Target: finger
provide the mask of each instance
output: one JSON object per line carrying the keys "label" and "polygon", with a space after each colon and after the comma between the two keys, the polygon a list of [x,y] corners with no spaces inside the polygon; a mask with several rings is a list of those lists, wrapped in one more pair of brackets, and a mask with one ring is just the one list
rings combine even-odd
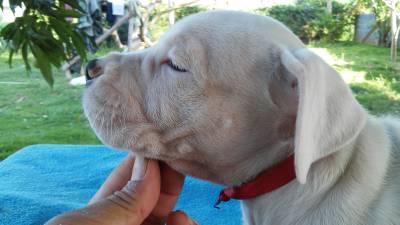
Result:
{"label": "finger", "polygon": [[133,180],[129,181],[127,185],[120,191],[115,192],[109,199],[123,208],[131,212],[131,216],[134,221],[142,221],[150,215],[155,206],[160,195],[160,188],[161,182],[160,175],[160,171],[158,162],[153,160],[137,160],[142,163],[139,167],[135,165],[135,169],[141,169],[141,176],[133,175]]}
{"label": "finger", "polygon": [[90,225],[94,224],[99,225],[105,224],[137,225],[141,224],[150,214],[156,203],[159,197],[160,187],[160,173],[158,163],[152,160],[149,160],[146,171],[143,178],[138,181],[129,181],[128,185],[124,187],[121,191],[117,191],[107,198],[101,199],[81,209],[65,214],[58,216],[47,223],[53,225],[58,224],[81,224]]}
{"label": "finger", "polygon": [[147,169],[148,160],[141,156],[136,156],[135,161],[135,163],[132,172],[131,180],[136,180],[134,181],[141,180],[143,176],[144,176]]}
{"label": "finger", "polygon": [[166,220],[168,216],[175,206],[184,183],[185,176],[174,170],[164,163],[160,163],[161,179],[161,191],[159,199],[154,209],[151,214],[156,217],[164,221]]}
{"label": "finger", "polygon": [[165,194],[178,196],[180,193],[182,189],[184,182],[184,180],[185,176],[170,167],[166,164],[164,163],[160,163],[161,179],[161,194]]}
{"label": "finger", "polygon": [[131,153],[126,157],[125,157],[119,165],[112,172],[96,193],[89,202],[88,204],[92,204],[111,195],[113,193],[118,190],[120,190],[127,184],[131,177],[133,165],[134,165],[135,159],[134,155]]}
{"label": "finger", "polygon": [[182,211],[177,211],[172,213],[168,216],[167,225],[198,225],[198,223],[188,217],[187,214]]}

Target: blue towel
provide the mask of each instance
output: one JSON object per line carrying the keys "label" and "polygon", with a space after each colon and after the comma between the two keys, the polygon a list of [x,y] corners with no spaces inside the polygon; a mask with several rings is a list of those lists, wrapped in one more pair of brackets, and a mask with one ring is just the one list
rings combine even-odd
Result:
{"label": "blue towel", "polygon": [[[112,150],[103,146],[59,145],[33,145],[20,150],[0,163],[0,225],[11,225],[42,224],[54,216],[63,212],[83,207],[94,194],[115,166],[126,156],[126,152]],[[177,205],[176,209],[182,209],[202,225],[213,224],[219,224],[232,225],[241,224],[241,214],[238,200],[220,204],[221,208],[216,210],[213,206],[221,188],[220,186],[188,177],[185,182],[184,188]]]}

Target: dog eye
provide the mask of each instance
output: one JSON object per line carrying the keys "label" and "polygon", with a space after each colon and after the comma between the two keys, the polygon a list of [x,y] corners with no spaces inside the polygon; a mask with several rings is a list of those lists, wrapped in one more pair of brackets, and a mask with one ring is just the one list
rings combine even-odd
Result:
{"label": "dog eye", "polygon": [[166,60],[164,63],[168,65],[170,68],[178,72],[187,72],[187,70],[175,64],[170,60]]}

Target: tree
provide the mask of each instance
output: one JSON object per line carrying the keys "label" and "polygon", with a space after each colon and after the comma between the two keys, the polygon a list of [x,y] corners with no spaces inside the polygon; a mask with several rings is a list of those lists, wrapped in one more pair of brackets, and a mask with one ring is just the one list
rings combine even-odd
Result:
{"label": "tree", "polygon": [[391,54],[391,58],[392,62],[396,62],[397,58],[397,48],[398,38],[400,30],[400,25],[396,22],[400,19],[400,15],[398,7],[400,0],[357,0],[358,11],[362,11],[366,9],[372,9],[372,11],[375,15],[376,19],[376,24],[367,35],[364,39],[366,39],[375,29],[379,29],[380,38],[379,43],[388,46],[389,34],[391,35],[390,42]]}
{"label": "tree", "polygon": [[391,58],[392,62],[396,62],[397,58],[397,46],[400,27],[397,22],[400,17],[400,15],[397,9],[397,3],[400,1],[396,0],[384,0],[384,3],[390,8],[391,14]]}
{"label": "tree", "polygon": [[332,0],[327,0],[327,10],[329,14],[332,14]]}
{"label": "tree", "polygon": [[[133,16],[137,16],[140,22],[137,33],[138,39],[146,46],[151,46],[152,43],[148,37],[148,26],[153,24],[158,18],[181,7],[187,6],[193,4],[197,0],[182,4],[176,7],[170,7],[167,11],[162,11],[153,16],[154,10],[159,1],[153,0],[148,4],[138,7],[135,0],[130,0],[128,13],[120,19],[108,30],[102,35],[95,40],[77,28],[77,24],[68,22],[66,19],[70,17],[77,18],[82,16],[86,13],[83,8],[79,5],[78,0],[9,0],[11,8],[24,5],[25,9],[23,16],[18,18],[12,23],[9,24],[1,30],[0,37],[6,41],[9,52],[9,63],[11,67],[13,57],[15,53],[21,53],[28,73],[31,69],[31,65],[28,56],[31,52],[36,61],[34,65],[38,67],[46,81],[53,86],[53,78],[52,67],[60,68],[63,62],[68,61],[61,68],[66,71],[70,66],[81,59],[86,60],[86,45],[83,39],[89,39],[94,46],[98,45],[123,24],[130,20],[133,25]],[[132,36],[135,32],[130,24],[129,38],[132,39]],[[4,0],[0,0],[1,7]],[[72,9],[66,9],[67,6]]]}
{"label": "tree", "polygon": [[[86,45],[83,40],[83,37],[89,37],[77,28],[77,24],[68,22],[66,18],[77,18],[82,16],[85,12],[79,5],[77,0],[8,0],[13,11],[17,6],[25,8],[23,16],[15,19],[15,21],[5,26],[0,33],[0,37],[6,41],[9,52],[9,64],[11,67],[13,57],[15,53],[21,53],[27,72],[31,71],[31,63],[28,56],[31,52],[35,60],[34,66],[38,67],[46,81],[52,86],[54,82],[52,70],[53,66],[59,68],[64,61],[76,54],[78,54],[82,59],[86,59]],[[3,11],[3,0],[0,0],[0,6]]]}

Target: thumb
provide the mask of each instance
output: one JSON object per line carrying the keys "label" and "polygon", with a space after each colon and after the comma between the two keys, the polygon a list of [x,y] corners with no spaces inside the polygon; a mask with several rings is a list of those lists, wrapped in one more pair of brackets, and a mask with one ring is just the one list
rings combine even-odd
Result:
{"label": "thumb", "polygon": [[181,211],[176,211],[172,213],[168,216],[167,223],[167,225],[198,225],[198,223],[190,218],[188,216],[185,212]]}
{"label": "thumb", "polygon": [[[117,191],[111,195],[104,199],[100,200],[81,209],[63,214],[56,217],[49,221],[46,225],[65,224],[74,224],[97,225],[101,224],[126,225],[139,225],[147,218],[156,204],[159,197],[160,189],[160,170],[157,162],[149,159],[148,163],[144,162],[141,165],[144,172],[139,175],[133,171],[132,179],[121,191]],[[138,165],[134,167],[137,169]]]}
{"label": "thumb", "polygon": [[157,161],[149,160],[137,156],[132,174],[132,178],[124,188],[120,191],[116,191],[114,194],[107,198],[107,200],[119,206],[118,211],[125,211],[133,223],[128,224],[136,224],[137,221],[139,224],[147,218],[155,207],[159,198],[161,182],[160,179],[160,169]]}

